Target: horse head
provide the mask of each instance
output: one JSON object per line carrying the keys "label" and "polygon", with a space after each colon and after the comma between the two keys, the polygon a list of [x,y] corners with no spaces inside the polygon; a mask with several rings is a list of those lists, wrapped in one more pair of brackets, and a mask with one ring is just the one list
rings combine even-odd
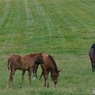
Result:
{"label": "horse head", "polygon": [[51,71],[51,76],[53,81],[55,85],[56,88],[57,81],[59,74],[59,72],[62,70],[58,70],[54,69],[55,70]]}
{"label": "horse head", "polygon": [[35,61],[36,64],[43,64],[44,63],[42,53],[43,52],[39,53]]}

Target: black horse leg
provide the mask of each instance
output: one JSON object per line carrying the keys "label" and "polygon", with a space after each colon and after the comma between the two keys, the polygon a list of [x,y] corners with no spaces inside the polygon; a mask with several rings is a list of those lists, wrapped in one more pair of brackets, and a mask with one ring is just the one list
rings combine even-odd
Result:
{"label": "black horse leg", "polygon": [[93,62],[92,65],[92,72],[94,72],[93,66]]}

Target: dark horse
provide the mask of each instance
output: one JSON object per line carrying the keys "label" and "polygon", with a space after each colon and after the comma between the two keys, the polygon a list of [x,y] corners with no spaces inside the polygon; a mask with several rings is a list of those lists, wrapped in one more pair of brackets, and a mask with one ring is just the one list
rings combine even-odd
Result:
{"label": "dark horse", "polygon": [[89,54],[90,59],[92,67],[92,70],[94,73],[95,69],[95,44],[93,44],[90,49]]}
{"label": "dark horse", "polygon": [[24,78],[25,71],[28,71],[30,85],[31,87],[31,74],[34,70],[35,72],[35,65],[39,64],[43,64],[43,58],[42,53],[33,53],[35,54],[24,55],[26,56],[21,56],[16,54],[12,55],[8,58],[8,61],[7,66],[9,71],[10,69],[10,74],[7,88],[8,88],[10,84],[10,80],[11,81],[13,85],[13,76],[15,73],[15,72],[17,69],[22,70],[22,82],[20,88],[22,88],[22,86]]}
{"label": "dark horse", "polygon": [[[50,72],[51,76],[51,77],[55,85],[56,88],[57,81],[59,74],[59,72],[62,70],[58,70],[56,63],[54,59],[51,55],[46,54],[42,54],[43,58],[44,64],[40,64],[42,69],[42,72],[40,77],[40,79],[43,74],[45,82],[44,85],[45,87],[49,87],[48,76]],[[35,73],[37,73],[37,67],[38,69],[39,63],[38,66],[37,65]],[[36,74],[36,76],[37,76],[37,75]]]}

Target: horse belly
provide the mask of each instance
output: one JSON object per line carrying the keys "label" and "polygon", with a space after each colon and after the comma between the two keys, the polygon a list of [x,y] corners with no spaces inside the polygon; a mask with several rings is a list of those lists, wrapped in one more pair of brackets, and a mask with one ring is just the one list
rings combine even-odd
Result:
{"label": "horse belly", "polygon": [[23,70],[27,70],[28,68],[28,64],[21,64],[23,65],[19,65],[18,69]]}

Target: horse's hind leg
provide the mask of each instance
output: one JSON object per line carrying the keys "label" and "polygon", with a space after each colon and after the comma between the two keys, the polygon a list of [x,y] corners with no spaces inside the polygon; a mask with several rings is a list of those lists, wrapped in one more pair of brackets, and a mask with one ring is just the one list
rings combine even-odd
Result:
{"label": "horse's hind leg", "polygon": [[10,84],[10,80],[12,83],[12,85],[14,85],[13,82],[13,75],[15,74],[15,70],[13,68],[10,73],[9,79],[7,87],[8,88]]}
{"label": "horse's hind leg", "polygon": [[25,70],[23,70],[22,75],[22,80],[20,88],[22,88],[22,86],[24,78]]}

